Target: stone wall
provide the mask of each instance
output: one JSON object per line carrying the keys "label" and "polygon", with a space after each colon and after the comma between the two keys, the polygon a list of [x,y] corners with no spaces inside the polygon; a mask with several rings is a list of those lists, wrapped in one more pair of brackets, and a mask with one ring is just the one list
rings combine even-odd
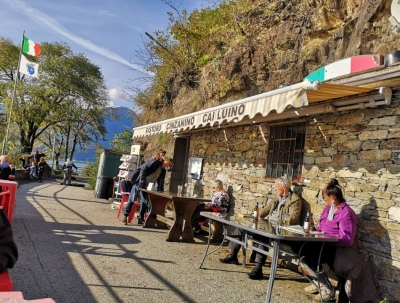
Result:
{"label": "stone wall", "polygon": [[[311,118],[308,122],[306,139],[302,183],[292,185],[294,190],[301,193],[306,202],[303,206],[310,207],[317,220],[324,206],[321,196],[321,189],[333,178],[338,179],[345,193],[346,199],[358,216],[358,237],[359,251],[372,265],[382,297],[387,297],[392,302],[399,302],[400,291],[397,285],[400,281],[400,129],[399,120],[400,108],[398,102],[394,102],[390,107],[385,107],[322,115]],[[211,185],[213,180],[220,179],[231,192],[233,197],[230,212],[230,220],[239,220],[238,214],[249,214],[257,202],[263,207],[273,196],[273,180],[264,179],[268,142],[268,126],[262,125],[263,137],[258,126],[241,126],[192,134],[190,146],[190,156],[204,157],[202,180],[196,182],[195,191],[210,197],[212,189]]]}

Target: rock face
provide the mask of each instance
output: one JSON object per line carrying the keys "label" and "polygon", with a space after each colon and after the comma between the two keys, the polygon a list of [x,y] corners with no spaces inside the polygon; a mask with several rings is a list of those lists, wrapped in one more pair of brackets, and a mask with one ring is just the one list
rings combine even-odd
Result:
{"label": "rock face", "polygon": [[261,1],[253,0],[253,8],[245,14],[239,17],[239,22],[246,36],[229,50],[216,62],[210,63],[203,68],[199,76],[198,89],[192,90],[185,89],[174,101],[178,112],[186,100],[202,100],[202,106],[206,108],[221,104],[275,89],[282,83],[292,84],[301,82],[303,78],[320,67],[338,60],[348,57],[365,54],[378,54],[385,55],[389,52],[400,48],[399,37],[391,32],[391,26],[389,21],[391,0],[321,0]]}
{"label": "rock face", "polygon": [[[400,150],[398,146],[400,136],[397,127],[388,122],[397,119],[394,109],[400,108],[400,102],[396,100],[390,106],[379,109],[385,123],[377,123],[373,113],[374,109],[358,110],[312,117],[306,122],[307,128],[305,144],[305,154],[302,172],[302,182],[293,184],[292,190],[301,194],[304,200],[303,207],[311,210],[316,221],[324,208],[321,192],[331,178],[337,178],[348,202],[357,215],[358,221],[358,232],[357,239],[360,252],[371,264],[383,296],[394,302],[400,297],[398,285],[400,274],[400,180]],[[203,175],[201,180],[196,181],[195,189],[196,193],[211,197],[213,180],[220,179],[230,191],[233,197],[230,212],[230,220],[240,221],[240,214],[250,213],[257,203],[264,207],[268,201],[274,197],[273,186],[274,180],[265,179],[268,150],[269,127],[264,125],[261,129],[267,139],[264,141],[259,128],[255,137],[252,126],[235,126],[224,128],[225,133],[221,130],[198,132],[191,134],[189,156],[204,158]],[[352,129],[346,122],[352,117],[362,117],[356,122],[367,127]],[[396,138],[388,138],[388,133],[397,134]],[[280,121],[294,124],[294,121]]]}

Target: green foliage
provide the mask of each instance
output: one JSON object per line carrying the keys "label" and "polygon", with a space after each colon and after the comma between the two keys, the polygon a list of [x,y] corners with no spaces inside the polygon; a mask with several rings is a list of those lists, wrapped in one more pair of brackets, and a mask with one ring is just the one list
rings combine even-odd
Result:
{"label": "green foliage", "polygon": [[198,61],[200,67],[202,67],[206,65],[211,59],[212,61],[212,57],[209,55],[205,55],[203,56],[199,59],[199,63]]}
{"label": "green foliage", "polygon": [[[16,96],[13,104],[12,125],[15,129],[9,142],[19,147],[21,153],[30,153],[37,142],[41,145],[45,144],[48,148],[52,149],[52,134],[56,133],[63,138],[59,142],[61,146],[56,150],[57,154],[65,153],[65,158],[72,157],[77,145],[86,146],[88,142],[95,141],[105,134],[104,121],[105,114],[104,110],[107,104],[106,91],[100,68],[92,63],[83,54],[74,54],[66,44],[43,42],[42,47],[42,53],[39,59],[28,56],[30,60],[38,62],[41,66],[38,80],[21,74],[18,82]],[[19,47],[15,45],[9,40],[0,38],[0,102],[6,106],[7,113],[11,105],[11,99],[14,83],[13,76],[18,64]]]}
{"label": "green foliage", "polygon": [[[214,8],[209,7],[199,10],[194,10],[190,15],[185,11],[179,12],[176,8],[171,6],[177,14],[169,13],[169,23],[166,29],[157,31],[153,34],[152,39],[146,45],[146,51],[140,52],[142,61],[148,62],[146,69],[156,74],[149,88],[144,92],[140,92],[135,99],[135,103],[144,109],[140,122],[153,122],[159,120],[160,116],[155,116],[153,111],[171,107],[173,101],[182,86],[197,88],[199,68],[215,58],[219,58],[246,35],[245,31],[240,22],[240,16],[249,9],[252,3],[250,0],[216,1]],[[164,113],[170,116],[178,114],[175,109]]]}
{"label": "green foliage", "polygon": [[127,152],[129,152],[132,144],[133,131],[131,130],[126,130],[122,132],[115,135],[113,140],[111,142],[111,148],[116,151]]}
{"label": "green foliage", "polygon": [[95,187],[97,180],[97,176],[99,164],[99,157],[97,157],[96,160],[96,162],[90,163],[87,164],[82,172],[82,175],[87,176],[89,177],[88,182],[88,184],[91,189],[95,189]]}
{"label": "green foliage", "polygon": [[155,139],[156,143],[160,146],[165,147],[171,138],[171,134],[167,133],[161,133],[156,135],[155,134]]}

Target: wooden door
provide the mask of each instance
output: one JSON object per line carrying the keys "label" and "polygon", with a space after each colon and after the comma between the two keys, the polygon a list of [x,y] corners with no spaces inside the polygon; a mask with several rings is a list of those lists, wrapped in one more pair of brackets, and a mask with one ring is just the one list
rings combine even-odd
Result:
{"label": "wooden door", "polygon": [[185,181],[185,177],[187,173],[188,154],[189,150],[189,145],[190,137],[179,137],[175,141],[173,161],[174,159],[174,165],[171,172],[170,191],[176,193],[178,185],[182,185]]}

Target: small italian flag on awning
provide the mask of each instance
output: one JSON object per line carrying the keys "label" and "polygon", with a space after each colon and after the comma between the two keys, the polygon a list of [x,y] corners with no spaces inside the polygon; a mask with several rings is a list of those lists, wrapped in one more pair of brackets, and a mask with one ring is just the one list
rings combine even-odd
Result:
{"label": "small italian flag on awning", "polygon": [[36,43],[24,36],[23,38],[22,49],[22,53],[30,55],[37,57],[39,57],[41,53],[41,45]]}

